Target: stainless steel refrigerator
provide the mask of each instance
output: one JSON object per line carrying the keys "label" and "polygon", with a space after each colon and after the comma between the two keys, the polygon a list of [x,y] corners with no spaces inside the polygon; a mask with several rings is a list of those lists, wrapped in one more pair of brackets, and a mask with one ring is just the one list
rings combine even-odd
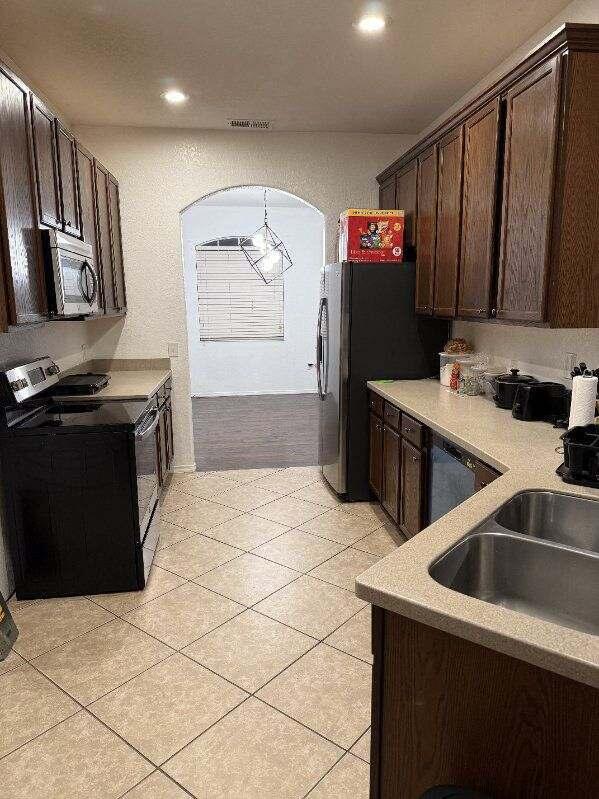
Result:
{"label": "stainless steel refrigerator", "polygon": [[337,494],[351,502],[369,499],[368,474],[368,408],[367,381],[378,379],[418,379],[438,375],[440,352],[449,335],[448,322],[416,315],[414,306],[415,288],[415,263],[371,263],[343,262],[324,266],[321,273],[321,294],[318,311],[317,334],[317,370],[320,416],[319,461],[324,477]]}

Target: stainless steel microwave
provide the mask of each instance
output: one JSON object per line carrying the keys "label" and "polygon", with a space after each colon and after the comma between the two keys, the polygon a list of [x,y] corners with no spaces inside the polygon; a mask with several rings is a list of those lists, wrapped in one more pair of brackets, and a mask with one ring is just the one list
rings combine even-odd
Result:
{"label": "stainless steel microwave", "polygon": [[62,318],[86,316],[99,313],[99,281],[93,257],[93,249],[90,245],[74,237],[56,230],[42,230],[48,292],[49,309],[52,316]]}

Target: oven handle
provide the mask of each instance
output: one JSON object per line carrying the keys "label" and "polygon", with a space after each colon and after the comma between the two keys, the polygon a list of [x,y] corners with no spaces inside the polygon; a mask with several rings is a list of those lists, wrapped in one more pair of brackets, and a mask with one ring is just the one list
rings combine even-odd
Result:
{"label": "oven handle", "polygon": [[90,297],[88,301],[90,305],[95,301],[98,291],[98,278],[95,271],[89,263],[85,260],[84,266],[91,278],[93,284],[93,288]]}
{"label": "oven handle", "polygon": [[156,428],[159,422],[159,409],[155,406],[147,415],[145,420],[152,418],[151,424],[145,424],[141,426],[136,429],[135,434],[136,438],[143,438],[152,433]]}

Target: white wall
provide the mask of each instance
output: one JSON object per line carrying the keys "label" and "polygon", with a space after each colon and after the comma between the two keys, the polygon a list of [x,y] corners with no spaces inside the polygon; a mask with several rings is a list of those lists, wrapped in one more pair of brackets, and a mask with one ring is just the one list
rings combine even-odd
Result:
{"label": "white wall", "polygon": [[[208,396],[312,392],[316,390],[315,372],[306,365],[314,360],[316,311],[319,292],[319,272],[324,259],[323,242],[324,224],[322,214],[303,203],[290,207],[271,205],[269,209],[269,224],[285,243],[294,266],[284,273],[284,340],[268,340],[200,341],[197,299],[195,245],[211,239],[236,234],[249,235],[263,225],[263,209],[259,207],[240,207],[208,205],[198,202],[182,214],[182,231],[184,255],[191,390],[192,396]],[[279,192],[270,192],[270,196],[274,201]],[[242,197],[244,189],[234,192]]]}
{"label": "white wall", "polygon": [[166,357],[168,341],[179,343],[179,357],[171,360],[174,378],[175,466],[193,466],[191,407],[180,219],[180,212],[201,197],[224,188],[241,185],[264,185],[285,190],[309,202],[325,214],[327,258],[335,258],[335,237],[339,211],[353,206],[376,207],[378,190],[375,175],[416,140],[413,136],[360,134],[209,131],[133,128],[83,127],[76,130],[78,136],[110,169],[120,181],[124,253],[129,311],[124,323],[97,321],[97,336],[89,357]]}

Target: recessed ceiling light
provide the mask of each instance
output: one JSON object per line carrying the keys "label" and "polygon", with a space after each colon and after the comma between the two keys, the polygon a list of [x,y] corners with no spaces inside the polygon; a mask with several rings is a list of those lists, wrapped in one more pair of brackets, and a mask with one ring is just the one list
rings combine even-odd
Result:
{"label": "recessed ceiling light", "polygon": [[167,91],[162,95],[166,102],[173,104],[180,104],[184,102],[188,99],[188,96],[179,90],[175,89],[172,89]]}
{"label": "recessed ceiling light", "polygon": [[360,32],[368,34],[379,33],[385,28],[386,24],[385,17],[379,14],[366,14],[357,21],[356,26]]}

